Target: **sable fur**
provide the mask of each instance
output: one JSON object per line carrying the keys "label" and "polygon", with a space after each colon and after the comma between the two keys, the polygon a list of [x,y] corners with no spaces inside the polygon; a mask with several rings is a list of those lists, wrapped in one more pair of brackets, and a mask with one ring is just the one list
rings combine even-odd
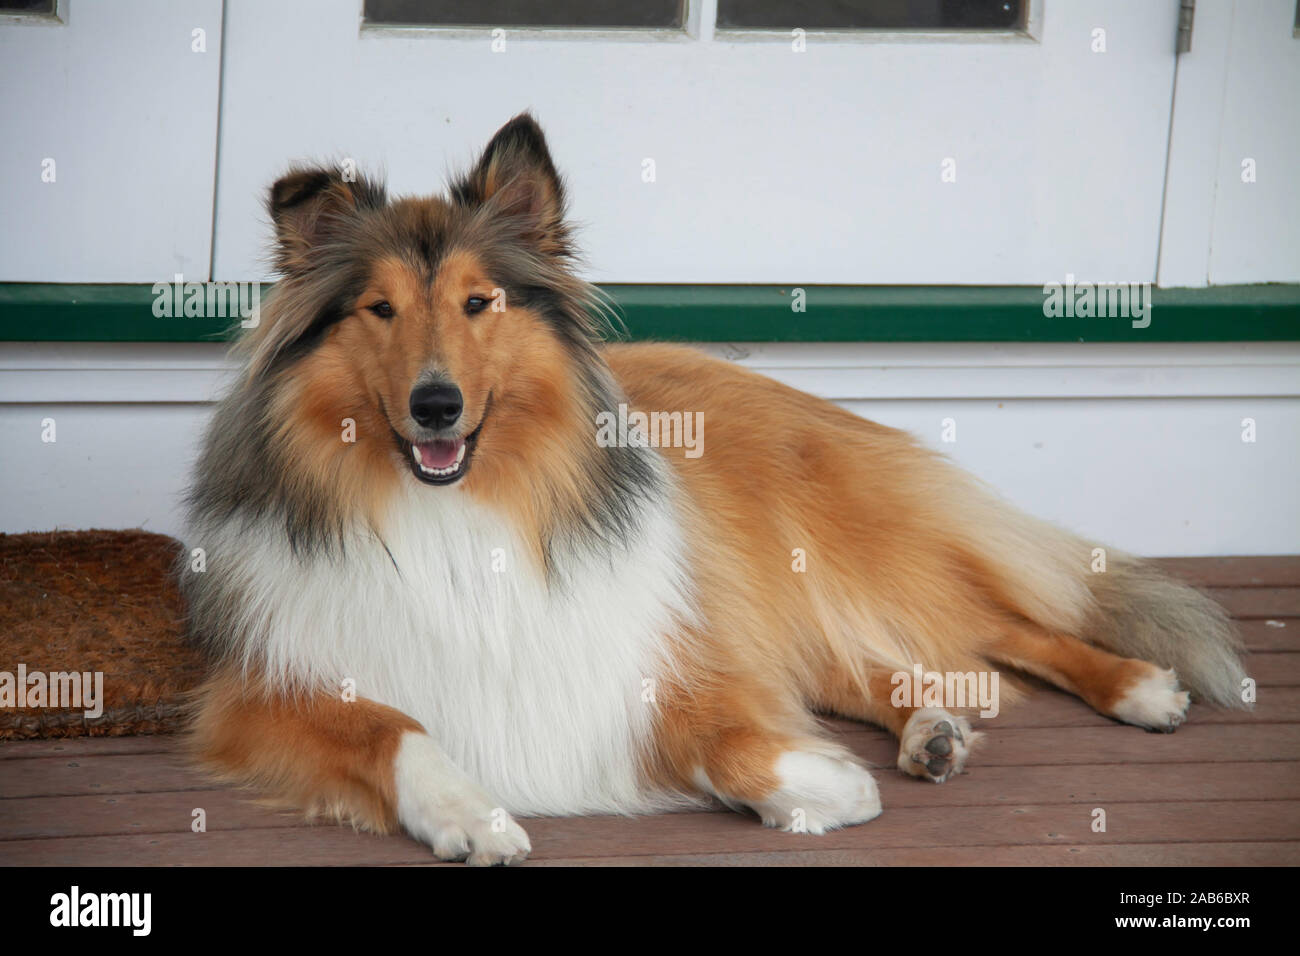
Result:
{"label": "sable fur", "polygon": [[[294,169],[270,190],[281,280],[257,327],[238,344],[245,370],[208,429],[190,500],[191,546],[209,546],[208,572],[183,574],[195,634],[217,664],[198,704],[199,752],[225,772],[378,827],[397,821],[443,854],[504,863],[527,853],[522,829],[484,829],[494,790],[513,813],[635,812],[711,795],[789,828],[791,811],[812,807],[815,830],[867,820],[879,810],[871,779],[852,755],[823,737],[816,709],[880,723],[903,738],[900,768],[940,782],[958,771],[978,735],[963,718],[889,704],[890,674],[911,669],[966,672],[1011,667],[1048,678],[1112,716],[1155,729],[1174,729],[1187,702],[1160,667],[1173,667],[1200,699],[1240,706],[1239,648],[1219,608],[1136,559],[1111,551],[1109,571],[1091,572],[1092,543],[1022,514],[910,436],[679,345],[601,345],[602,300],[575,275],[563,187],[536,122],[523,115],[505,126],[446,198],[388,200],[382,185],[307,166]],[[411,476],[408,391],[434,373],[464,393],[464,429],[480,436],[457,484],[430,488]],[[673,449],[601,447],[594,440],[596,415],[619,407],[703,413],[706,453],[690,459]],[[933,732],[960,750],[939,769],[908,763],[907,746]],[[364,703],[355,726],[333,701],[337,682],[359,676]],[[463,302],[503,289],[505,312],[462,315]],[[496,578],[482,564],[495,549],[522,561]],[[791,569],[794,548],[807,554],[806,573]],[[394,319],[377,318],[375,299],[393,307]],[[353,422],[356,441],[339,440],[342,423]],[[372,737],[384,760],[361,754]]]}

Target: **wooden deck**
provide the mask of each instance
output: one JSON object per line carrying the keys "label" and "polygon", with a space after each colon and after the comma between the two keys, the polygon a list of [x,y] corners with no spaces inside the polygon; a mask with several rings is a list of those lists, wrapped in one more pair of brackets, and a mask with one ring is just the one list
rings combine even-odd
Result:
{"label": "wooden deck", "polygon": [[[1300,558],[1167,559],[1165,567],[1211,592],[1237,618],[1249,649],[1248,671],[1259,683],[1255,712],[1217,712],[1194,704],[1188,722],[1172,736],[1151,734],[1101,718],[1075,699],[1048,689],[980,727],[990,732],[963,775],[939,787],[903,777],[892,767],[897,745],[885,732],[842,721],[830,722],[846,743],[875,766],[886,812],[869,824],[818,837],[766,831],[753,818],[723,811],[626,818],[535,819],[524,822],[534,844],[529,865],[595,864],[1070,865],[1294,865],[1300,863]],[[0,743],[0,865],[310,865],[437,864],[425,848],[404,836],[377,837],[330,825],[311,826],[255,805],[247,795],[213,786],[182,763],[172,737],[156,736]],[[1106,832],[1092,832],[1093,808],[1106,810]],[[191,832],[194,809],[205,810],[207,832]]]}

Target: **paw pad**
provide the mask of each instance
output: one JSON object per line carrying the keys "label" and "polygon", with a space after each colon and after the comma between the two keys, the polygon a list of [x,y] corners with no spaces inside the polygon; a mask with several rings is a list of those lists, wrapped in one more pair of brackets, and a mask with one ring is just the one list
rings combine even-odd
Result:
{"label": "paw pad", "polygon": [[900,748],[899,767],[906,773],[940,783],[962,770],[968,751],[968,737],[974,737],[965,721],[941,711],[919,711],[913,715],[904,731]]}

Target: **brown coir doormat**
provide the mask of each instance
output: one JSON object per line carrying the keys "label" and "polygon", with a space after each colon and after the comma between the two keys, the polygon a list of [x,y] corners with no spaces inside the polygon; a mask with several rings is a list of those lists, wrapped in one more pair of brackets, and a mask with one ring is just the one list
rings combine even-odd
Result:
{"label": "brown coir doormat", "polygon": [[140,531],[91,531],[0,534],[0,739],[165,733],[180,730],[182,695],[199,682],[202,673],[201,656],[183,640],[183,602],[172,576],[172,566],[181,545],[171,537]]}

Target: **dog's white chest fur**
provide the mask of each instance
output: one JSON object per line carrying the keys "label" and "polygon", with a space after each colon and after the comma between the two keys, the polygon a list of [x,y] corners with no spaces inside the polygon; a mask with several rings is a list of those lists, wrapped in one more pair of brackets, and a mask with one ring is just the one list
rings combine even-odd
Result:
{"label": "dog's white chest fur", "polygon": [[657,805],[661,799],[644,791],[640,761],[651,729],[653,681],[664,665],[665,639],[689,614],[689,592],[676,519],[667,503],[647,506],[640,532],[618,548],[590,547],[560,555],[548,584],[511,525],[458,489],[411,488],[394,505],[380,541],[369,534],[349,538],[344,557],[299,563],[285,557],[264,570],[276,579],[265,648],[269,671],[308,679],[395,707],[420,722],[458,764],[509,811],[524,814],[636,811]]}

